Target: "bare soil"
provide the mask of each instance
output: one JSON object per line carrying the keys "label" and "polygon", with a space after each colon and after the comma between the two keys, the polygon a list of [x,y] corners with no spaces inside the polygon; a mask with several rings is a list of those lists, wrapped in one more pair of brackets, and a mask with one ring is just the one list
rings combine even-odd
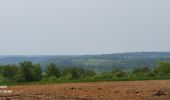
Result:
{"label": "bare soil", "polygon": [[14,91],[11,93],[0,93],[0,100],[170,100],[170,80],[156,80],[154,81],[124,81],[104,82],[99,82],[79,83],[70,83],[58,84],[38,85],[28,85],[10,86],[6,89]]}

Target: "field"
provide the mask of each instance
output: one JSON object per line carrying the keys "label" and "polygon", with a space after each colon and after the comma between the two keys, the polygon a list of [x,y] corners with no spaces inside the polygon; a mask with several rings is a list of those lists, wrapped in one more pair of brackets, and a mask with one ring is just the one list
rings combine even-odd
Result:
{"label": "field", "polygon": [[10,86],[5,89],[12,90],[12,93],[1,93],[0,96],[0,100],[166,100],[170,99],[170,80],[156,80],[152,81],[148,80],[149,81],[123,81],[103,82],[99,82],[79,83],[65,83],[59,84],[35,85],[26,85]]}

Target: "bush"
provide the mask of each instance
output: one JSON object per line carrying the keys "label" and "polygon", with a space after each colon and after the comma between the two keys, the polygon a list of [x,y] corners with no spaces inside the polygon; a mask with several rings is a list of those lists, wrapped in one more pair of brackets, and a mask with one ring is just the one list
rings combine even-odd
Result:
{"label": "bush", "polygon": [[51,76],[46,79],[49,81],[53,81],[57,80],[56,76]]}
{"label": "bush", "polygon": [[100,74],[98,74],[93,76],[93,78],[98,80],[107,79],[113,79],[113,75],[109,72],[104,72]]}
{"label": "bush", "polygon": [[141,68],[137,68],[133,70],[131,75],[135,77],[143,77],[146,76],[144,77],[151,76],[152,76],[152,74],[149,68],[147,67],[143,67]]}
{"label": "bush", "polygon": [[20,74],[18,74],[14,76],[14,81],[17,82],[26,82],[25,78]]}
{"label": "bush", "polygon": [[7,82],[5,78],[2,76],[0,76],[0,84],[6,83]]}
{"label": "bush", "polygon": [[86,74],[87,77],[91,77],[97,74],[96,73],[94,70],[93,70],[88,70],[87,69]]}
{"label": "bush", "polygon": [[113,76],[114,77],[122,77],[126,76],[126,73],[118,69],[114,69],[116,70],[111,71],[111,73]]}
{"label": "bush", "polygon": [[154,71],[155,75],[160,76],[166,76],[170,75],[170,62],[160,62],[154,69]]}
{"label": "bush", "polygon": [[125,74],[121,72],[115,72],[114,75],[114,77],[121,77],[125,76]]}

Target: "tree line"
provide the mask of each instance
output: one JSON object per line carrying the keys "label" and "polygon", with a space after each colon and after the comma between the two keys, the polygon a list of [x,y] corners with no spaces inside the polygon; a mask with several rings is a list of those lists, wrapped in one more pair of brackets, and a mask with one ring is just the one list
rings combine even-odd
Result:
{"label": "tree line", "polygon": [[44,72],[39,64],[33,64],[33,63],[29,61],[25,61],[23,62],[22,62],[18,65],[0,65],[0,82],[15,82],[17,83],[22,82],[26,82],[45,81],[54,81],[59,80],[57,81],[66,80],[92,80],[90,81],[97,80],[113,79],[126,78],[130,79],[133,78],[137,78],[135,79],[148,77],[150,78],[159,77],[163,78],[164,77],[170,77],[170,62],[161,62],[156,66],[152,69],[147,68],[149,67],[136,68],[131,71],[123,71],[118,68],[116,68],[110,71],[100,73],[96,73],[94,70],[90,70],[82,68],[79,68],[75,66],[71,67],[66,67],[61,69],[60,67],[53,63],[49,64],[45,70]]}
{"label": "tree line", "polygon": [[52,63],[48,65],[44,72],[39,64],[33,64],[33,63],[29,61],[25,61],[23,62],[22,62],[18,65],[0,65],[0,81],[3,82],[31,82],[45,80],[54,80],[58,78],[65,80],[76,80],[87,77],[90,77],[96,74],[95,71],[91,70],[86,70],[83,68],[73,67],[75,66],[68,68],[60,69],[57,65]]}

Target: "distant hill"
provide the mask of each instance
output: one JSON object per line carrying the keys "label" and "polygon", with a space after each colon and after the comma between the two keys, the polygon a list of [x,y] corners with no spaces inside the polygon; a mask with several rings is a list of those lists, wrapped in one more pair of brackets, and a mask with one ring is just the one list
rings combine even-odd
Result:
{"label": "distant hill", "polygon": [[81,67],[88,69],[93,69],[97,71],[101,71],[110,70],[115,68],[119,68],[125,70],[132,70],[133,68],[147,66],[151,68],[153,68],[158,62],[163,61],[170,61],[170,52],[133,52],[129,53],[120,53],[110,54],[92,55],[79,55],[53,56],[0,56],[0,64],[18,64],[23,61],[31,61],[34,63],[40,63],[44,69],[49,63],[54,63],[61,67],[61,68],[66,67],[76,66]]}

